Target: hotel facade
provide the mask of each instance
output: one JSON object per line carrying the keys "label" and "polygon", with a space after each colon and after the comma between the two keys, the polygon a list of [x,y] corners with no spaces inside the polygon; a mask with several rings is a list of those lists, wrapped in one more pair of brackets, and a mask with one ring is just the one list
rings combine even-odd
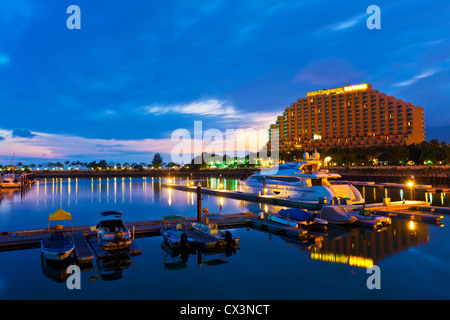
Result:
{"label": "hotel facade", "polygon": [[[397,145],[419,143],[425,140],[424,125],[424,117],[423,108],[374,90],[371,84],[360,84],[331,89],[309,92],[305,98],[300,98],[285,109],[283,114],[277,117],[276,123],[270,125],[270,129],[278,129],[279,152],[287,152],[297,150],[312,150],[316,148],[327,149],[335,146],[348,147],[364,147],[378,145]],[[272,134],[278,131],[269,130],[269,144],[272,140]]]}

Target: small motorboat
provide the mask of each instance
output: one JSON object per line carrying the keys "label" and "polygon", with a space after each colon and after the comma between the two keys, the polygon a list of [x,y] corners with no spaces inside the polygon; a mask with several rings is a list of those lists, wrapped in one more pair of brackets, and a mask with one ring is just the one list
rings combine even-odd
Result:
{"label": "small motorboat", "polygon": [[219,230],[217,223],[211,223],[205,224],[197,222],[193,222],[191,225],[194,230],[199,233],[213,238],[217,240],[217,245],[238,245],[239,237],[234,237],[229,230]]}
{"label": "small motorboat", "polygon": [[391,218],[383,216],[379,216],[374,214],[368,210],[365,210],[365,204],[363,204],[362,208],[358,210],[352,210],[348,211],[349,215],[356,217],[358,221],[364,222],[368,222],[377,223],[384,227],[392,224]]}
{"label": "small motorboat", "polygon": [[352,224],[358,220],[355,216],[349,214],[343,207],[339,206],[323,206],[319,214],[319,218],[325,220],[330,224]]}
{"label": "small motorboat", "polygon": [[103,249],[108,250],[118,250],[125,249],[129,248],[132,243],[132,237],[130,232],[128,228],[123,221],[123,217],[121,212],[117,211],[106,211],[101,213],[100,221],[97,226],[97,230],[98,240]]}
{"label": "small motorboat", "polygon": [[3,188],[21,188],[22,186],[22,184],[20,180],[14,177],[5,177],[1,183],[0,186]]}
{"label": "small motorboat", "polygon": [[59,232],[51,234],[50,238],[41,240],[41,248],[45,258],[49,260],[58,261],[62,261],[69,257],[72,253],[75,247],[71,239],[65,236]]}
{"label": "small motorboat", "polygon": [[207,217],[209,220],[220,219],[224,219],[225,216],[223,214],[215,212],[212,213],[206,208],[203,209],[202,217],[206,219]]}
{"label": "small motorboat", "polygon": [[[169,216],[164,216],[164,224],[161,230],[161,234],[167,243],[171,248],[187,248],[190,246],[190,242],[192,242],[192,238],[189,239],[187,229],[185,223],[185,217],[180,216],[176,215]],[[175,226],[171,225],[171,222],[176,224]]]}
{"label": "small motorboat", "polygon": [[328,223],[326,220],[318,218],[306,210],[294,208],[289,209],[282,209],[277,213],[281,216],[286,219],[291,220],[303,227],[325,227]]}

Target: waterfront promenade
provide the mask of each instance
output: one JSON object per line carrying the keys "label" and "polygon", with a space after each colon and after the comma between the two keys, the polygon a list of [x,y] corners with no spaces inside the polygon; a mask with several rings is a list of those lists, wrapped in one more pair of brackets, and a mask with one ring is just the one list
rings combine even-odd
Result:
{"label": "waterfront promenade", "polygon": [[[434,186],[445,187],[450,186],[450,167],[446,166],[418,166],[362,167],[329,167],[328,171],[340,174],[344,180],[403,183],[411,179],[412,175],[417,184],[430,184]],[[86,178],[131,177],[167,177],[171,176],[179,178],[193,179],[197,179],[205,177],[218,177],[244,179],[254,173],[259,172],[257,168],[247,169],[219,169],[197,170],[190,171],[186,170],[168,169],[152,169],[104,170],[57,170],[33,171],[35,178]]]}

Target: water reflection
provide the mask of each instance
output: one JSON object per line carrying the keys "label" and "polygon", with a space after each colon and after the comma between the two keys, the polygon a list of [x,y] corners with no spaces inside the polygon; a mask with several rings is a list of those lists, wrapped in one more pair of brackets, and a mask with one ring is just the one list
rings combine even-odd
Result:
{"label": "water reflection", "polygon": [[71,257],[66,259],[62,261],[54,261],[46,259],[41,252],[41,268],[44,275],[49,279],[56,282],[61,283],[65,282],[71,274],[67,273],[67,269],[70,265],[74,263]]}
{"label": "water reflection", "polygon": [[361,193],[366,201],[366,203],[381,203],[384,197],[389,197],[392,201],[415,200],[423,200],[429,202],[433,206],[442,206],[446,207],[450,206],[450,201],[445,193],[441,192],[427,192],[423,190],[413,190],[413,188],[374,187],[369,185],[370,186],[355,186]]}
{"label": "water reflection", "polygon": [[196,255],[197,253],[195,249],[188,249],[190,250],[182,249],[172,248],[164,241],[161,246],[163,253],[163,259],[164,271],[169,270],[175,270],[186,269],[188,261],[191,255]]}
{"label": "water reflection", "polygon": [[377,265],[378,262],[412,247],[416,247],[429,241],[429,225],[410,221],[394,220],[391,226],[382,231],[373,231],[361,229],[338,229],[334,227],[328,227],[328,233],[317,237],[312,237],[307,240],[301,241],[294,240],[284,237],[283,240],[300,248],[300,251],[309,252],[311,259],[331,263],[346,264],[352,266],[367,268],[372,265]]}
{"label": "water reflection", "polygon": [[[73,178],[65,179],[57,178],[41,179],[36,185],[18,190],[4,190],[0,192],[0,217],[3,227],[7,226],[9,230],[26,229],[23,225],[24,221],[30,221],[31,226],[39,227],[39,214],[42,214],[45,227],[47,213],[55,207],[75,207],[71,212],[79,225],[95,223],[99,212],[109,206],[123,207],[129,221],[160,219],[164,213],[170,212],[195,216],[196,212],[196,192],[184,192],[162,187],[162,178],[113,178],[83,179]],[[305,241],[298,241],[287,238],[282,239],[288,243],[299,247],[301,252],[306,252],[312,260],[363,267],[374,264],[392,255],[429,241],[429,225],[394,219],[390,228],[378,232],[352,228],[340,229],[332,226],[322,233],[310,233],[311,237]],[[279,212],[280,207],[228,198],[203,195],[203,204],[212,212],[233,213],[247,211],[271,213]],[[197,265],[214,265],[225,264],[235,252],[215,252],[216,257],[205,253],[196,253],[198,259],[190,259],[193,254],[181,255],[167,252],[163,257],[165,269],[170,270],[169,258],[178,263],[178,267],[187,266],[190,260],[196,261]],[[367,202],[380,202],[386,195],[394,201],[408,200],[411,195],[409,191],[396,188],[379,188],[366,186],[357,188],[365,195]],[[123,270],[130,267],[130,258],[116,257],[110,260],[98,262],[98,277],[108,279],[123,277]],[[221,179],[211,177],[194,181],[210,188],[224,188],[236,191],[239,187],[237,179]],[[428,193],[416,191],[416,199],[424,199],[437,206],[449,206],[448,196],[444,193]],[[48,274],[53,274],[62,279],[62,274],[52,266],[43,263],[42,271]],[[183,180],[178,179],[177,183],[189,184],[193,182],[189,179]],[[19,213],[16,207],[23,206],[23,220]],[[10,213],[17,211],[14,220],[10,218]]]}
{"label": "water reflection", "polygon": [[223,250],[209,251],[198,251],[197,259],[197,263],[199,267],[202,267],[203,265],[208,266],[217,266],[229,263],[229,258],[236,254],[237,251],[236,248],[227,248]]}
{"label": "water reflection", "polygon": [[97,259],[97,274],[90,277],[91,282],[97,281],[98,277],[104,281],[113,281],[118,280],[123,278],[123,271],[129,268],[132,264],[132,259],[129,255],[123,254],[116,254]]}
{"label": "water reflection", "polygon": [[[227,248],[219,250],[209,250],[207,251],[191,249],[187,250],[174,249],[167,245],[164,241],[161,245],[163,252],[163,259],[164,271],[171,271],[180,270],[188,268],[188,260],[196,262],[192,262],[200,268],[203,266],[217,266],[229,263],[230,261],[230,257],[236,254],[237,250],[236,248]],[[192,256],[196,256],[195,260],[189,258]]]}
{"label": "water reflection", "polygon": [[[66,206],[77,205],[82,198],[89,194],[91,203],[125,203],[133,203],[136,197],[143,197],[143,201],[161,202],[163,198],[161,194],[162,182],[165,178],[129,178],[123,177],[115,178],[92,178],[88,179],[68,178],[45,178],[38,181],[33,186],[21,189],[0,191],[0,206],[3,199],[10,199],[8,200],[29,197],[31,189],[37,205],[41,205],[41,200],[47,207],[47,200],[51,200],[51,206]],[[369,186],[356,186],[368,203],[382,202],[384,197],[389,197],[393,201],[400,201],[414,199],[427,201],[436,206],[450,206],[450,201],[445,193],[430,193],[418,190],[413,193],[411,189],[373,187]],[[232,179],[209,177],[193,181],[189,179],[178,179],[177,184],[190,185],[200,183],[204,187],[216,189],[240,190],[238,179]],[[164,197],[169,205],[173,205],[175,201],[179,201],[169,187]],[[191,191],[185,195],[186,203],[191,206],[195,204],[195,196]],[[89,191],[84,187],[90,179]],[[224,207],[224,200],[222,199],[218,206]]]}

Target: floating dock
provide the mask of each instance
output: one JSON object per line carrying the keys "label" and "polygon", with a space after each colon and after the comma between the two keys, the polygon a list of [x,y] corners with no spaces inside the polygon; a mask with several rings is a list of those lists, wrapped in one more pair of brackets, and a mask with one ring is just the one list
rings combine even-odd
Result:
{"label": "floating dock", "polygon": [[[304,200],[300,201],[295,199],[283,198],[273,196],[265,195],[258,195],[239,191],[235,191],[227,190],[206,188],[202,187],[201,190],[202,194],[214,195],[217,196],[249,201],[281,206],[295,207],[296,208],[310,209],[314,210],[320,208],[318,201],[310,201]],[[163,187],[178,190],[197,193],[197,186],[192,186],[172,184],[162,184]]]}
{"label": "floating dock", "polygon": [[[94,255],[99,258],[107,257],[111,253],[102,249],[98,243],[97,239],[96,232],[90,231],[90,226],[86,225],[85,226],[67,227],[57,232],[69,233],[75,245],[75,254],[81,263],[86,263],[90,262],[94,259]],[[8,232],[0,233],[0,251],[9,251],[36,248],[40,248],[40,240],[50,237],[54,230],[42,229],[29,230]],[[164,222],[162,218],[158,220],[150,220],[144,221],[126,222],[127,226],[136,238],[154,236],[161,236],[160,232]],[[220,229],[227,229],[251,226],[251,219],[258,217],[258,214],[250,212],[245,212],[241,213],[223,215],[223,219],[219,221],[214,221]],[[193,231],[191,223],[196,222],[196,218],[186,218],[186,226],[190,234],[196,241],[199,247],[206,249],[210,249],[215,247],[217,240],[201,235]],[[122,250],[124,254],[135,255],[140,254],[142,251],[133,244],[128,250]]]}
{"label": "floating dock", "polygon": [[[253,227],[301,241],[314,239],[317,230],[302,226],[295,227],[260,218],[259,214],[251,212],[243,212],[232,214],[222,214],[220,219],[211,220],[211,222],[216,223],[220,229],[229,229],[245,227]],[[444,214],[450,214],[450,208],[430,207],[429,202],[419,201],[406,201],[404,202],[394,202],[387,205],[379,204],[367,204],[364,208],[375,214],[386,216],[396,219],[405,219],[440,225]],[[76,247],[75,256],[80,264],[87,264],[92,262],[96,257],[101,259],[113,254],[102,249],[98,243],[96,233],[90,230],[90,226],[76,226],[57,231],[70,233]],[[0,251],[7,251],[34,248],[39,248],[41,240],[49,237],[53,230],[43,229],[6,232],[0,233]],[[135,238],[154,236],[161,236],[160,231],[164,223],[163,219],[143,221],[126,222],[128,228],[132,231]],[[186,218],[186,226],[190,237],[194,238],[198,247],[203,250],[216,249],[217,240],[204,236],[194,231],[191,224],[197,221],[196,217]],[[362,221],[349,225],[353,228],[365,228],[377,230],[378,226],[367,224]],[[140,254],[141,250],[133,244],[128,250],[122,252],[131,256]],[[363,207],[354,205],[352,206],[341,206],[348,210],[353,210]],[[339,226],[328,224],[327,229]]]}
{"label": "floating dock", "polygon": [[441,221],[444,217],[445,216],[433,214],[428,213],[411,211],[411,212],[394,211],[384,210],[376,210],[372,212],[375,213],[373,214],[396,218],[409,220],[418,221],[440,225]]}
{"label": "floating dock", "polygon": [[386,188],[393,188],[408,189],[413,188],[414,190],[427,192],[428,193],[443,193],[450,192],[450,188],[446,187],[434,187],[431,185],[424,185],[414,184],[412,187],[407,184],[391,183],[378,183],[370,181],[355,181],[337,180],[332,182],[335,184],[351,184],[355,186],[365,186],[379,188],[379,189]]}
{"label": "floating dock", "polygon": [[124,254],[128,255],[133,256],[141,254],[141,249],[140,249],[133,243],[131,244],[129,248],[117,251],[108,251],[103,249],[99,243],[97,237],[89,237],[88,241],[96,256],[101,259],[111,257],[118,253]]}
{"label": "floating dock", "polygon": [[252,226],[273,233],[286,236],[286,237],[291,238],[297,240],[304,240],[308,238],[309,234],[307,230],[302,228],[296,228],[291,226],[278,223],[270,220],[260,219],[252,219]]}
{"label": "floating dock", "polygon": [[79,232],[72,232],[71,235],[72,240],[75,246],[75,254],[78,262],[84,264],[92,263],[92,262],[94,258],[94,253],[93,253],[91,248],[88,243],[86,238],[83,233]]}

